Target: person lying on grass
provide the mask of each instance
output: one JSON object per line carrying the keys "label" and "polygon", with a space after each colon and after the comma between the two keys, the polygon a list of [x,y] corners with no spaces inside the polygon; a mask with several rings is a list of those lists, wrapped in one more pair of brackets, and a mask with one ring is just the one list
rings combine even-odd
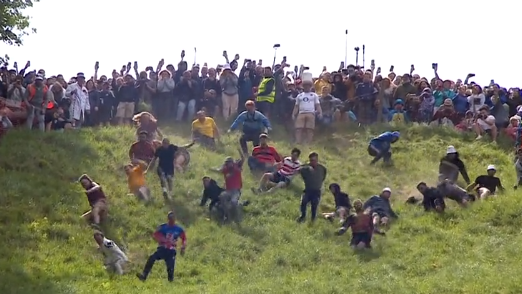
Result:
{"label": "person lying on grass", "polygon": [[355,214],[351,214],[345,221],[342,225],[342,227],[338,230],[337,235],[343,235],[350,227],[352,231],[352,238],[350,242],[350,246],[355,249],[360,249],[371,248],[371,242],[374,230],[374,227],[372,219],[369,209],[364,210],[363,206],[363,202],[359,199],[354,201],[354,206]]}
{"label": "person lying on grass", "polygon": [[475,201],[476,197],[472,194],[468,194],[466,190],[453,183],[449,179],[445,179],[437,185],[437,188],[443,196],[456,202],[462,207],[467,207],[468,202]]}
{"label": "person lying on grass", "polygon": [[137,198],[146,202],[150,200],[151,196],[150,189],[147,187],[145,175],[147,170],[147,163],[138,159],[134,159],[131,163],[125,166],[124,169],[127,175],[129,189]]}
{"label": "person lying on grass", "polygon": [[332,194],[334,198],[336,210],[335,212],[327,213],[323,213],[323,216],[328,220],[333,221],[336,216],[340,218],[340,223],[344,223],[346,220],[352,207],[350,202],[349,195],[346,193],[342,192],[340,187],[338,183],[333,183],[329,185],[329,189]]}
{"label": "person lying on grass", "polygon": [[264,174],[261,178],[259,186],[257,189],[253,187],[251,191],[255,194],[268,193],[272,193],[278,189],[288,187],[290,184],[292,179],[298,172],[301,166],[299,159],[301,152],[298,148],[293,148],[291,152],[291,156],[285,157],[282,162],[278,164],[278,170],[275,172],[269,172]]}
{"label": "person lying on grass", "polygon": [[104,264],[106,270],[110,273],[114,273],[118,275],[123,275],[124,271],[123,269],[125,265],[129,260],[125,253],[124,253],[114,241],[107,239],[101,231],[94,231],[94,239],[98,245],[100,250],[105,257]]}
{"label": "person lying on grass", "polygon": [[[417,189],[423,197],[421,204],[424,207],[425,211],[435,211],[440,213],[444,212],[446,206],[444,200],[444,195],[440,193],[438,189],[434,187],[428,187],[425,182],[421,182],[417,185]],[[407,199],[406,204],[417,204],[420,200],[413,196],[412,196]]]}
{"label": "person lying on grass", "polygon": [[[219,186],[215,180],[205,175],[202,179],[204,189],[200,204],[200,206],[205,206],[210,199],[209,208],[209,217],[213,211],[222,209],[220,205],[220,198],[221,194],[226,190]],[[244,207],[249,205],[250,202],[247,200],[239,204]]]}
{"label": "person lying on grass", "polygon": [[82,217],[83,218],[94,225],[94,226],[99,227],[101,221],[104,221],[107,217],[108,213],[107,198],[101,186],[92,180],[87,174],[83,174],[78,180],[81,184],[85,191],[91,210],[83,214]]}
{"label": "person lying on grass", "polygon": [[386,230],[389,226],[390,218],[398,218],[398,215],[394,211],[391,206],[390,200],[391,194],[391,189],[387,187],[381,191],[380,195],[375,195],[371,197],[365,202],[363,206],[364,210],[369,209],[371,213],[373,221],[374,229],[375,233],[381,233],[381,228]]}
{"label": "person lying on grass", "polygon": [[478,176],[473,183],[472,183],[465,189],[468,191],[472,191],[472,190],[476,191],[477,195],[480,200],[483,200],[491,196],[496,196],[495,194],[497,187],[500,191],[504,191],[504,187],[502,186],[501,181],[498,177],[495,177],[496,171],[496,167],[493,165],[489,165],[487,168],[487,174],[485,175]]}
{"label": "person lying on grass", "polygon": [[400,133],[395,131],[396,132],[385,132],[378,136],[370,140],[368,148],[368,154],[374,158],[370,163],[370,165],[374,165],[376,163],[381,159],[383,159],[385,165],[392,165],[392,160],[391,145],[399,140]]}

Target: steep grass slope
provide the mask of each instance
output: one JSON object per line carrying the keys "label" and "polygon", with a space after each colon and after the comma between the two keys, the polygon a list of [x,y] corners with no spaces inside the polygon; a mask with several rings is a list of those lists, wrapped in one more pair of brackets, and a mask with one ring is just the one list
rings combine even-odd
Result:
{"label": "steep grass slope", "polygon": [[[134,139],[130,129],[114,128],[67,134],[11,133],[0,145],[0,293],[32,294],[90,293],[133,294],[162,293],[175,291],[181,293],[290,293],[416,293],[522,293],[522,286],[516,278],[522,276],[521,237],[522,209],[518,195],[510,189],[515,179],[511,156],[497,145],[474,142],[472,138],[440,130],[435,131],[416,128],[402,131],[402,139],[394,147],[396,166],[385,170],[381,166],[369,167],[366,146],[368,139],[382,130],[337,133],[321,139],[316,145],[303,150],[304,155],[313,150],[319,152],[321,161],[329,168],[328,183],[337,182],[353,197],[364,199],[379,192],[384,186],[391,186],[400,219],[385,238],[377,237],[372,252],[355,253],[348,246],[349,236],[335,237],[336,226],[321,220],[313,225],[295,223],[302,184],[299,179],[291,189],[268,196],[254,196],[247,189],[258,182],[246,172],[244,198],[253,201],[246,211],[242,228],[219,226],[205,219],[206,209],[198,207],[201,176],[212,173],[208,169],[219,165],[226,155],[236,155],[236,135],[224,137],[225,149],[217,154],[194,147],[190,171],[177,177],[174,207],[189,236],[187,255],[178,258],[175,284],[167,284],[164,264],[158,261],[147,283],[139,282],[133,274],[143,266],[146,257],[156,249],[150,235],[155,226],[165,220],[165,213],[171,208],[164,206],[154,172],[147,177],[158,202],[146,207],[128,195],[125,177],[120,167],[126,162],[128,146]],[[438,161],[448,144],[455,145],[468,165],[470,176],[474,178],[483,172],[487,164],[496,164],[508,192],[497,199],[463,210],[452,204],[445,215],[425,214],[420,208],[403,205],[403,200],[413,193],[416,183],[422,180],[433,183],[436,178]],[[131,274],[111,279],[104,271],[89,228],[79,217],[88,207],[85,197],[75,180],[81,173],[88,173],[104,186],[110,200],[110,226],[107,236],[125,245],[132,260]],[[189,140],[185,130],[167,130],[175,143],[183,144]],[[329,194],[324,194],[320,210],[330,210],[333,202]],[[281,153],[288,154],[292,146],[280,140],[274,144]],[[221,175],[214,176],[222,183]]]}

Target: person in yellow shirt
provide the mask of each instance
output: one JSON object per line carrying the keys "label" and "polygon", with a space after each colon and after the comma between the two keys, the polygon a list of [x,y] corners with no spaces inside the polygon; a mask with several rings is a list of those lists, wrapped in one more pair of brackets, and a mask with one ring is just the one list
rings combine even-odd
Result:
{"label": "person in yellow shirt", "polygon": [[319,96],[322,92],[322,88],[326,86],[328,90],[331,94],[332,89],[332,85],[330,81],[330,78],[331,76],[329,72],[324,71],[320,76],[314,83],[314,87],[315,93],[317,93]]}
{"label": "person in yellow shirt", "polygon": [[145,176],[147,168],[147,164],[143,161],[134,159],[131,164],[126,165],[124,168],[128,178],[128,185],[131,192],[137,197],[142,200],[147,201],[150,199],[150,189],[146,185],[146,181]]}
{"label": "person in yellow shirt", "polygon": [[216,140],[219,141],[220,134],[217,126],[213,118],[206,116],[206,112],[202,111],[197,112],[197,117],[192,123],[192,134],[193,140],[199,142],[203,146],[212,149],[216,149]]}

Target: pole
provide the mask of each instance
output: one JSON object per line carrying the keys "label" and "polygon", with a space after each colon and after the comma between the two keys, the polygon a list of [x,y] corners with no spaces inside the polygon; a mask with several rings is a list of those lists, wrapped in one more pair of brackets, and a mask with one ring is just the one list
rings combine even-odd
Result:
{"label": "pole", "polygon": [[356,66],[358,66],[358,58],[359,56],[358,53],[360,51],[356,50]]}
{"label": "pole", "polygon": [[363,55],[362,54],[363,62],[363,68],[365,68],[365,46],[363,43],[362,49],[362,53]]}
{"label": "pole", "polygon": [[344,61],[345,67],[347,66],[347,62],[348,48],[348,31],[346,28],[345,33],[345,57]]}
{"label": "pole", "polygon": [[197,58],[196,60],[197,50],[195,46],[194,49],[194,62],[193,66],[197,65],[196,64]]}
{"label": "pole", "polygon": [[276,62],[277,48],[279,47],[274,47],[274,56],[273,60],[272,69],[274,69]]}

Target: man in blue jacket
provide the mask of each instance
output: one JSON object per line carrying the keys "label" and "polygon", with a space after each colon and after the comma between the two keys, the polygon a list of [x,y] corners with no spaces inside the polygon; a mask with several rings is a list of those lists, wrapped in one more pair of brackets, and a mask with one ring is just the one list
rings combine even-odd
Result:
{"label": "man in blue jacket", "polygon": [[382,158],[385,164],[391,164],[391,144],[397,142],[400,136],[400,132],[394,131],[396,132],[385,132],[378,136],[374,138],[369,142],[368,151],[369,155],[374,157],[370,164],[372,165],[379,161]]}
{"label": "man in blue jacket", "polygon": [[267,131],[271,131],[271,125],[267,117],[260,112],[256,110],[255,104],[253,100],[249,100],[244,104],[247,110],[242,112],[235,120],[230,127],[228,131],[229,132],[233,131],[242,126],[243,133],[239,140],[242,152],[245,154],[249,153],[247,146],[247,142],[253,142],[254,147],[259,146],[260,142],[259,138],[261,133],[265,133]]}

